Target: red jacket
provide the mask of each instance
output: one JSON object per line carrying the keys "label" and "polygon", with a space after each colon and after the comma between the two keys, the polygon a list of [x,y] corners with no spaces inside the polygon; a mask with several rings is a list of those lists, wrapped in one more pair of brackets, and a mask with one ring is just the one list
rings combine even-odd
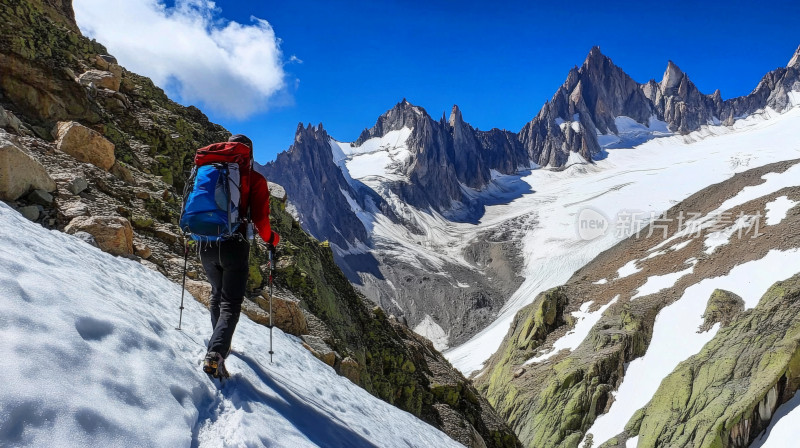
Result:
{"label": "red jacket", "polygon": [[255,226],[263,240],[269,244],[277,246],[280,240],[280,236],[271,230],[269,215],[270,211],[269,201],[270,195],[267,181],[264,176],[252,169],[252,149],[243,144],[235,142],[224,142],[210,145],[198,150],[195,159],[195,164],[199,166],[217,162],[239,163],[241,180],[241,195],[240,206],[244,214],[250,206],[250,220]]}

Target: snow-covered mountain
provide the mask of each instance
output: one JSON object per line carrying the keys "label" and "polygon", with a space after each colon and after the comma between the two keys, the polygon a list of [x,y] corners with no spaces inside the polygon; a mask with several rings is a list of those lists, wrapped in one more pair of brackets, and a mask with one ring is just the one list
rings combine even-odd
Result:
{"label": "snow-covered mountain", "polygon": [[292,197],[297,218],[315,236],[333,243],[341,266],[368,297],[434,340],[440,348],[459,345],[501,317],[514,312],[515,297],[528,296],[520,290],[524,265],[530,265],[521,243],[538,219],[529,206],[499,217],[489,212],[496,204],[519,203],[531,198],[544,199],[538,178],[573,178],[573,171],[593,171],[605,164],[622,165],[621,161],[604,162],[614,149],[636,147],[652,140],[673,136],[679,140],[728,131],[743,119],[765,113],[780,114],[800,102],[800,63],[795,56],[787,66],[768,73],[749,96],[722,100],[719,92],[705,96],[673,62],[669,62],[661,81],[638,84],[595,47],[580,67],[575,67],[553,97],[519,133],[496,129],[480,131],[466,123],[457,105],[448,116],[435,121],[425,110],[404,100],[385,113],[353,143],[337,142],[321,126],[299,126],[294,145],[262,169],[267,176],[284,185]]}
{"label": "snow-covered mountain", "polygon": [[7,229],[0,240],[0,283],[4,300],[0,301],[0,348],[7,354],[0,400],[0,443],[4,446],[81,446],[200,447],[209,446],[354,447],[462,446],[437,429],[379,399],[342,377],[304,348],[300,339],[274,329],[275,362],[269,360],[269,331],[244,317],[239,323],[228,365],[234,376],[222,386],[202,372],[201,365],[211,328],[207,309],[187,294],[181,332],[176,330],[181,287],[135,261],[111,256],[75,237],[42,228],[0,202],[0,227]]}

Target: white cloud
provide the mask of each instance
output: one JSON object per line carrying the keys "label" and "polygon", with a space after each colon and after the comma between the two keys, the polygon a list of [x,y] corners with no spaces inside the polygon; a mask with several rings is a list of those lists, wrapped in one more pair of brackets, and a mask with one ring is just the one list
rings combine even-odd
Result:
{"label": "white cloud", "polygon": [[183,103],[199,103],[215,112],[242,119],[267,109],[278,102],[286,101],[285,78],[280,41],[267,21],[252,16],[250,25],[221,19],[220,10],[209,0],[176,0],[174,7],[168,8],[158,0],[73,0],[76,18],[83,33],[103,43],[122,65],[132,71],[149,77],[158,85],[179,96]]}

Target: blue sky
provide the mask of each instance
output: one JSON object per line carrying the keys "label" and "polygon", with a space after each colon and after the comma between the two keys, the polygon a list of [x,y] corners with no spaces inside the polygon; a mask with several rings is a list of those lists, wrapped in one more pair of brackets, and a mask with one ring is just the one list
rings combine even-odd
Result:
{"label": "blue sky", "polygon": [[[282,89],[259,92],[265,105],[246,117],[232,117],[230,112],[213,107],[214,98],[183,98],[175,87],[167,90],[179,102],[197,104],[214,120],[235,133],[248,134],[255,142],[257,159],[263,163],[290,146],[298,122],[322,123],[333,137],[345,141],[354,140],[364,128],[372,126],[379,115],[405,97],[437,117],[458,103],[466,121],[481,129],[496,127],[518,131],[554,93],[572,66],[581,64],[594,44],[639,82],[661,77],[669,59],[679,65],[704,93],[720,88],[724,99],[749,93],[767,71],[786,64],[800,42],[800,28],[792,18],[800,17],[800,1],[747,2],[611,2],[425,1],[268,1],[218,0],[213,10],[206,10],[208,29],[234,22],[252,26],[252,16],[269,22],[276,38],[284,83]],[[108,36],[110,51],[124,53],[125,41]],[[195,5],[208,0],[178,0]],[[134,67],[147,76],[148,66]],[[247,92],[234,94],[247,101]],[[85,29],[90,18],[78,23]],[[75,0],[76,5],[91,0]],[[148,3],[156,0],[130,0]]]}

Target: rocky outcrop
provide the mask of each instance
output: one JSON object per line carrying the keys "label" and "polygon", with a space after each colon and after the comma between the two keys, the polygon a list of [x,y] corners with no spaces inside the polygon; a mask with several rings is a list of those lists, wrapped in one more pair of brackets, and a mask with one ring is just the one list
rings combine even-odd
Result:
{"label": "rocky outcrop", "polygon": [[709,299],[706,310],[703,316],[704,320],[703,324],[699,329],[700,332],[707,331],[712,328],[714,324],[720,323],[722,327],[728,326],[744,309],[745,305],[744,300],[739,296],[729,291],[718,289],[714,291]]}
{"label": "rocky outcrop", "polygon": [[786,67],[789,67],[800,68],[800,47],[799,45],[793,56],[790,60]]}
{"label": "rocky outcrop", "polygon": [[307,335],[302,338],[304,347],[318,359],[331,367],[335,368],[337,361],[340,357],[323,339],[318,336]]}
{"label": "rocky outcrop", "polygon": [[56,134],[57,136],[56,145],[57,149],[70,155],[82,162],[90,163],[104,170],[109,171],[115,163],[115,155],[114,153],[115,145],[105,138],[100,133],[74,122],[60,122],[57,126]]}
{"label": "rocky outcrop", "polygon": [[268,291],[263,291],[260,297],[256,297],[256,301],[262,309],[268,310],[272,309],[272,324],[287,333],[297,336],[308,334],[308,324],[300,304],[300,300],[294,297],[287,291],[274,294],[272,298],[272,303],[270,307],[270,296]]}
{"label": "rocky outcrop", "polygon": [[40,7],[40,8],[48,14],[49,17],[57,23],[59,23],[77,32],[79,30],[76,22],[71,0],[33,0],[30,2]]}
{"label": "rocky outcrop", "polygon": [[92,86],[96,88],[101,88],[110,90],[115,92],[119,90],[121,82],[121,69],[115,72],[91,69],[79,76],[78,80],[80,84],[88,87]]}
{"label": "rocky outcrop", "polygon": [[628,432],[639,435],[638,448],[665,446],[722,447],[747,447],[768,425],[777,407],[792,398],[800,386],[800,282],[800,274],[771,287],[754,309],[744,312],[718,333],[699,353],[680,365],[664,379],[650,403],[636,414],[628,426]]}
{"label": "rocky outcrop", "polygon": [[17,199],[33,189],[38,189],[50,192],[56,190],[56,184],[42,164],[33,158],[21,148],[7,139],[0,137],[0,200],[12,201]]}
{"label": "rocky outcrop", "polygon": [[64,230],[68,233],[85,232],[93,236],[101,250],[114,255],[128,255],[133,253],[133,231],[130,222],[124,218],[116,216],[93,216],[89,217],[78,217],[74,219],[68,224]]}

